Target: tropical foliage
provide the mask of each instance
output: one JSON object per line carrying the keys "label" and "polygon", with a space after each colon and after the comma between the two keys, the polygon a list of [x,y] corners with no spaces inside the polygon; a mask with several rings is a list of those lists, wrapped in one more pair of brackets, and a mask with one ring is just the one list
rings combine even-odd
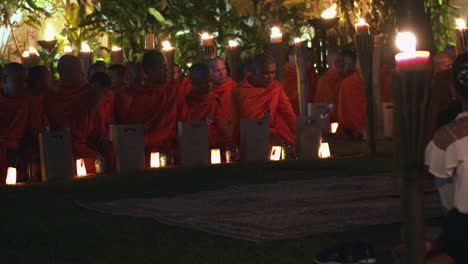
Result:
{"label": "tropical foliage", "polygon": [[[84,40],[97,49],[98,44],[97,39],[104,34],[108,35],[111,43],[123,47],[128,60],[137,60],[144,50],[145,34],[155,33],[157,45],[168,38],[177,48],[176,62],[183,65],[200,59],[200,32],[209,32],[214,35],[218,51],[222,55],[229,39],[237,39],[241,44],[243,58],[247,58],[260,51],[267,49],[269,45],[269,34],[271,26],[279,26],[283,32],[284,39],[290,41],[298,35],[310,40],[314,35],[314,29],[309,26],[308,19],[319,17],[321,12],[333,3],[337,2],[340,19],[337,27],[332,30],[335,41],[340,47],[351,46],[354,29],[353,25],[358,17],[363,17],[369,22],[375,34],[383,33],[384,37],[388,37],[395,29],[395,7],[399,0],[199,0],[195,1],[179,0],[30,0],[7,1],[3,0],[0,5],[3,15],[0,19],[0,23],[17,27],[21,23],[27,23],[37,28],[45,18],[59,14],[64,21],[62,35],[77,51]],[[456,8],[450,5],[450,0],[425,0],[426,11],[431,17],[435,42],[440,49],[453,41],[453,35],[449,14],[456,12]],[[18,9],[23,11],[23,22],[12,22],[8,20]]]}

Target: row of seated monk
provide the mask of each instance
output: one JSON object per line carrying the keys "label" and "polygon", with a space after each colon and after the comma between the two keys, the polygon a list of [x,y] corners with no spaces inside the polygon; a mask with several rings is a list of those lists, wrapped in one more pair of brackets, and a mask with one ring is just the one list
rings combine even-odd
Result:
{"label": "row of seated monk", "polygon": [[[65,55],[59,59],[58,66],[59,80],[55,81],[47,68],[43,66],[31,67],[27,73],[21,64],[11,63],[4,66],[0,103],[0,177],[4,177],[7,167],[13,165],[21,169],[21,164],[39,162],[38,134],[47,130],[71,132],[74,159],[85,158],[91,160],[101,156],[112,167],[112,145],[109,139],[109,124],[143,124],[145,128],[144,142],[146,152],[158,151],[176,153],[178,144],[177,121],[206,120],[209,125],[209,146],[220,147],[239,145],[239,120],[245,118],[261,119],[269,112],[270,145],[295,144],[295,120],[299,110],[299,102],[297,90],[297,78],[293,53],[289,53],[288,61],[284,67],[286,77],[283,85],[275,79],[276,65],[272,57],[265,53],[259,54],[248,64],[244,80],[237,83],[228,77],[225,65],[221,58],[213,58],[204,63],[197,63],[191,67],[190,78],[182,74],[176,65],[173,78],[168,81],[166,60],[160,51],[150,51],[145,53],[141,62],[124,65],[111,65],[108,69],[104,63],[95,63],[89,68],[86,79],[82,63],[77,56]],[[355,56],[349,52],[331,52],[328,57],[329,69],[319,78],[311,61],[308,65],[308,77],[307,102],[324,102],[336,105],[330,114],[331,121],[340,123],[338,134],[344,137],[355,138],[360,137],[366,126],[365,101],[363,83],[355,66]],[[383,98],[391,85],[391,78],[383,79]],[[381,76],[388,77],[393,69],[386,65]]]}

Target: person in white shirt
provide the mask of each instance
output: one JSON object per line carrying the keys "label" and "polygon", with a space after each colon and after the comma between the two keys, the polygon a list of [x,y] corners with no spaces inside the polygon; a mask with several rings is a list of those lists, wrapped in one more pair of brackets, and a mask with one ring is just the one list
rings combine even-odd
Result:
{"label": "person in white shirt", "polygon": [[456,91],[463,105],[463,112],[457,115],[455,120],[437,130],[433,138],[426,147],[425,158],[425,163],[428,167],[429,172],[436,178],[436,184],[439,191],[441,202],[447,212],[442,228],[441,239],[445,252],[455,260],[455,263],[468,263],[468,52],[459,56],[455,61],[453,69]]}

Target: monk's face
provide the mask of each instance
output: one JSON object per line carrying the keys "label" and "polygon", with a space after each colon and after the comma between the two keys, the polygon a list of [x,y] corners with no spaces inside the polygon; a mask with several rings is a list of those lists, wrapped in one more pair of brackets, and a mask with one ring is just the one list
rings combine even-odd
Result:
{"label": "monk's face", "polygon": [[328,62],[330,64],[328,65],[330,69],[336,72],[343,72],[343,60],[341,56],[336,54],[337,55],[332,55]]}
{"label": "monk's face", "polygon": [[222,61],[217,59],[214,64],[210,67],[212,72],[212,77],[214,86],[215,85],[219,85],[223,84],[226,80],[227,76],[227,73],[225,65]]}
{"label": "monk's face", "polygon": [[255,70],[253,77],[255,81],[259,86],[267,88],[271,85],[275,78],[276,72],[276,65],[274,64],[269,64],[262,67],[257,67]]}
{"label": "monk's face", "polygon": [[80,61],[78,60],[75,60],[71,61],[67,61],[64,66],[62,72],[60,72],[60,76],[62,83],[63,86],[70,87],[79,87],[81,86],[84,79],[84,74],[83,67]]}
{"label": "monk's face", "polygon": [[5,94],[11,96],[20,96],[20,95],[24,94],[25,88],[25,74],[24,70],[20,70],[16,71],[11,70],[9,71],[5,71],[4,76],[4,85],[3,89]]}
{"label": "monk's face", "polygon": [[212,76],[210,72],[206,72],[194,71],[196,72],[192,72],[191,78],[192,86],[193,91],[198,94],[208,94],[211,88]]}
{"label": "monk's face", "polygon": [[160,84],[164,83],[167,79],[167,63],[164,57],[162,55],[154,58],[151,62],[151,66],[147,71],[148,79],[154,84]]}
{"label": "monk's face", "polygon": [[343,73],[346,75],[353,73],[355,70],[355,62],[352,57],[346,56],[343,59]]}

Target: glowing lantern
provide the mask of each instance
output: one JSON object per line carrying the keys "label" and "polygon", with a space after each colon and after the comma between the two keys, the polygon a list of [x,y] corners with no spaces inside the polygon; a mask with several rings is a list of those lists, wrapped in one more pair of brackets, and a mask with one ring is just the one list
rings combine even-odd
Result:
{"label": "glowing lantern", "polygon": [[280,146],[272,146],[272,148],[270,154],[270,160],[277,161],[281,159],[281,157],[282,147]]}
{"label": "glowing lantern", "polygon": [[72,52],[72,47],[67,45],[68,46],[64,46],[64,54],[71,54]]}
{"label": "glowing lantern", "polygon": [[205,32],[201,34],[202,45],[211,46],[215,45],[214,44],[213,40],[213,36],[210,34],[206,32]]}
{"label": "glowing lantern", "polygon": [[22,55],[23,58],[28,58],[30,56],[29,51],[24,51]]}
{"label": "glowing lantern", "polygon": [[326,19],[330,19],[336,17],[337,13],[336,11],[337,5],[336,3],[335,3],[327,9],[322,12],[321,17]]}
{"label": "glowing lantern", "polygon": [[112,46],[112,47],[111,51],[116,52],[123,50],[119,47],[117,46]]}
{"label": "glowing lantern", "polygon": [[301,43],[302,42],[301,38],[296,37],[295,39],[294,37],[294,44],[296,45]]}
{"label": "glowing lantern", "polygon": [[160,153],[158,152],[151,152],[150,157],[150,167],[153,168],[157,168],[161,167],[160,158]]}
{"label": "glowing lantern", "polygon": [[455,18],[456,28],[457,29],[465,29],[466,27],[466,22],[465,20],[461,18],[457,18],[456,20]]}
{"label": "glowing lantern", "polygon": [[331,133],[336,133],[339,125],[337,122],[333,122],[335,123],[331,123],[330,128],[331,126]]}
{"label": "glowing lantern", "polygon": [[395,59],[397,64],[397,69],[425,69],[430,67],[430,53],[427,51],[416,51],[416,38],[414,34],[409,32],[398,32],[396,39],[396,45],[402,52],[395,55]]}
{"label": "glowing lantern", "polygon": [[270,38],[271,36],[271,42],[274,43],[278,43],[282,42],[282,34],[279,28],[275,26],[271,28],[271,33]]}
{"label": "glowing lantern", "polygon": [[37,55],[38,53],[37,49],[36,49],[33,47],[29,47],[29,55]]}
{"label": "glowing lantern", "polygon": [[211,164],[220,164],[221,162],[221,153],[220,149],[212,149],[211,152]]}
{"label": "glowing lantern", "polygon": [[230,40],[229,39],[228,44],[230,48],[234,48],[239,46],[238,42],[235,40]]}
{"label": "glowing lantern", "polygon": [[15,185],[16,183],[17,177],[17,173],[16,168],[12,167],[8,167],[7,172],[6,182],[4,182],[8,185]]}
{"label": "glowing lantern", "polygon": [[320,145],[318,153],[319,158],[327,158],[331,157],[331,155],[329,145],[327,142],[322,142]]}
{"label": "glowing lantern", "polygon": [[160,157],[160,167],[166,167],[167,165],[167,156],[165,154],[161,154]]}
{"label": "glowing lantern", "polygon": [[46,25],[45,36],[45,40],[47,41],[51,41],[55,39],[55,33],[53,28],[50,23],[47,23]]}
{"label": "glowing lantern", "polygon": [[165,40],[167,41],[163,41],[162,44],[162,51],[166,52],[173,51],[174,49],[169,41]]}
{"label": "glowing lantern", "polygon": [[78,177],[82,177],[87,175],[86,167],[85,164],[84,159],[77,159],[76,161],[76,165],[77,175]]}
{"label": "glowing lantern", "polygon": [[80,52],[91,53],[91,49],[89,45],[87,44],[89,43],[83,42],[81,46],[81,48]]}
{"label": "glowing lantern", "polygon": [[355,24],[355,27],[357,34],[368,34],[369,32],[369,25],[363,18],[359,18],[358,21],[359,22]]}

